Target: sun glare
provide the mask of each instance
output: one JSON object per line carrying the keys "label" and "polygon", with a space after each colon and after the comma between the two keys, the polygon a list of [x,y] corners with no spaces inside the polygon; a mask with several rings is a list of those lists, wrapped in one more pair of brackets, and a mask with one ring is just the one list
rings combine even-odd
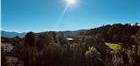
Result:
{"label": "sun glare", "polygon": [[76,0],[66,0],[66,2],[68,5],[72,5],[76,3]]}

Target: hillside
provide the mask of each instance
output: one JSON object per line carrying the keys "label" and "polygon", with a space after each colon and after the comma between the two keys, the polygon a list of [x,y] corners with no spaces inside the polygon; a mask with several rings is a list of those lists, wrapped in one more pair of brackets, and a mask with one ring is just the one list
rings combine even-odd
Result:
{"label": "hillside", "polygon": [[92,29],[88,30],[83,34],[87,35],[91,35],[92,37],[92,35],[100,37],[100,38],[106,42],[118,43],[131,44],[138,44],[137,41],[140,41],[140,37],[139,39],[140,35],[140,26],[135,24],[136,25],[126,24],[115,24],[111,25],[107,25]]}

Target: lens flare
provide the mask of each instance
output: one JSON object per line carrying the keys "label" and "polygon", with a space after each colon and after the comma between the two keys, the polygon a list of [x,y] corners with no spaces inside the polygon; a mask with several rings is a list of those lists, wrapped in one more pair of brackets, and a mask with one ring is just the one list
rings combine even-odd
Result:
{"label": "lens flare", "polygon": [[66,2],[68,5],[72,5],[76,3],[76,0],[66,0]]}

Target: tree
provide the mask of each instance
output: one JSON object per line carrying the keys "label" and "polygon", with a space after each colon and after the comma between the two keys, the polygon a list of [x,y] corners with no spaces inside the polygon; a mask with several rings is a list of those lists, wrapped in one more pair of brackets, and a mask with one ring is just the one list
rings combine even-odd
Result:
{"label": "tree", "polygon": [[31,47],[35,46],[35,34],[32,32],[30,32],[26,34],[24,44],[28,46],[33,46]]}

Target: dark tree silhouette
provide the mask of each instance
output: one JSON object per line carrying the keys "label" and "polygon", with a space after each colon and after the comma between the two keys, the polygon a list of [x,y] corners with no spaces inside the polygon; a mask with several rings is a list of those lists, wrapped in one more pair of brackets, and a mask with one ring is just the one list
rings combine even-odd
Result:
{"label": "dark tree silhouette", "polygon": [[35,34],[32,32],[30,32],[26,34],[24,44],[30,46],[35,46]]}

